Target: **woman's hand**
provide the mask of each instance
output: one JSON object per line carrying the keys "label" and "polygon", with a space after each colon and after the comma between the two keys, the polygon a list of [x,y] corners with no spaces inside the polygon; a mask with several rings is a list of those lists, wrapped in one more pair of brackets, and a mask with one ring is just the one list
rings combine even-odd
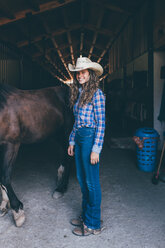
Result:
{"label": "woman's hand", "polygon": [[69,156],[73,156],[74,154],[74,146],[73,145],[69,145],[68,150],[68,154]]}
{"label": "woman's hand", "polygon": [[90,158],[91,164],[97,164],[99,161],[99,154],[95,152],[91,152],[91,154]]}

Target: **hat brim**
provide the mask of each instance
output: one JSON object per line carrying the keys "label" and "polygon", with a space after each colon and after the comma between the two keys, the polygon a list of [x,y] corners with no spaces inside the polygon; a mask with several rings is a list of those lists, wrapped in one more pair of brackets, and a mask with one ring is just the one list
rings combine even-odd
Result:
{"label": "hat brim", "polygon": [[103,73],[103,69],[101,65],[95,62],[93,62],[88,65],[81,67],[77,68],[73,65],[72,64],[68,64],[68,67],[71,72],[82,71],[80,70],[90,69],[94,71],[95,71],[95,72],[97,76],[101,76]]}

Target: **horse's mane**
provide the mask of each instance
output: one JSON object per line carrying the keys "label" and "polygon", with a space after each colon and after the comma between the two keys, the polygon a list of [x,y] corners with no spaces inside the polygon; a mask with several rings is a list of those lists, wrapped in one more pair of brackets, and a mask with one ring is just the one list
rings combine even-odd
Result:
{"label": "horse's mane", "polygon": [[13,87],[13,86],[6,84],[4,84],[0,83],[0,109],[2,109],[4,107],[7,102],[8,97],[12,94],[18,91],[18,89]]}

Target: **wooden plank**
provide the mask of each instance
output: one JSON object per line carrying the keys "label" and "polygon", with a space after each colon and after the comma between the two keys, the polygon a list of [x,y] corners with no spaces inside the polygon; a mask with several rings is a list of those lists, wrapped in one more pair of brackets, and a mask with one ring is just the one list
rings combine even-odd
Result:
{"label": "wooden plank", "polygon": [[[51,40],[55,48],[56,49],[59,56],[64,66],[70,77],[71,79],[72,77],[72,76],[66,64],[62,54],[54,37],[52,37]],[[43,21],[43,25],[47,34],[50,34],[50,30],[47,24],[45,24],[47,23]],[[42,21],[41,18],[40,21]]]}
{"label": "wooden plank", "polygon": [[108,29],[102,28],[98,29],[100,28],[97,28],[97,26],[89,24],[84,24],[84,28],[87,29],[97,32],[106,36],[113,36],[116,34],[114,32]]}
{"label": "wooden plank", "polygon": [[[53,61],[47,53],[45,54],[45,58],[59,73],[67,80],[68,79],[62,71]],[[40,52],[40,57],[42,55],[43,51],[41,47],[37,44],[35,45]]]}
{"label": "wooden plank", "polygon": [[68,31],[69,25],[66,11],[65,10],[64,8],[62,11],[64,22],[64,24],[67,29],[67,37],[69,45],[71,58],[72,60],[72,64],[75,65],[74,52],[73,51],[72,40],[70,31]]}
{"label": "wooden plank", "polygon": [[1,13],[5,16],[3,17],[12,21],[14,18],[15,20],[15,15],[13,13],[9,8],[3,1],[3,4],[1,0],[0,7]]}
{"label": "wooden plank", "polygon": [[111,44],[111,40],[107,43],[106,47],[102,52],[98,60],[97,61],[99,64],[100,62],[101,61],[108,50]]}
{"label": "wooden plank", "polygon": [[[75,30],[81,28],[81,24],[77,23],[75,24],[71,26],[69,26],[71,27],[67,29],[65,28],[52,31],[50,32],[52,33],[47,33],[34,37],[31,41],[32,44],[42,40],[44,36],[46,38],[50,38],[50,39],[54,37],[55,36],[61,35],[67,32],[67,30],[70,31]],[[24,40],[17,43],[18,48],[19,47],[27,46],[29,44],[28,41],[29,40]]]}
{"label": "wooden plank", "polygon": [[128,10],[124,7],[124,8],[116,4],[113,4],[103,0],[102,1],[98,0],[89,0],[92,1],[96,4],[96,3],[100,5],[105,8],[109,9],[116,12],[123,13],[128,15],[132,15],[133,13],[132,11]]}
{"label": "wooden plank", "polygon": [[104,13],[104,8],[101,8],[98,19],[95,32],[92,43],[92,45],[89,52],[88,58],[90,58],[92,54],[96,41],[98,35],[98,31],[96,30],[100,29]]}
{"label": "wooden plank", "polygon": [[37,10],[37,12],[40,11],[40,7],[39,0],[26,0],[26,2],[31,9],[36,12]]}
{"label": "wooden plank", "polygon": [[81,0],[81,25],[82,25],[80,37],[80,54],[81,56],[83,52],[84,40],[84,26],[83,28],[84,24],[84,12],[85,8],[84,4],[84,0]]}
{"label": "wooden plank", "polygon": [[1,17],[0,20],[0,26],[4,25],[5,24],[20,20],[20,19],[24,19],[25,18],[27,13],[32,12],[33,15],[39,14],[44,12],[52,10],[73,2],[77,0],[65,0],[65,2],[64,3],[60,3],[56,0],[46,3],[44,3],[39,6],[40,10],[39,11],[35,11],[30,9],[28,9],[15,13],[14,14],[14,19],[11,19],[4,17],[5,18]]}

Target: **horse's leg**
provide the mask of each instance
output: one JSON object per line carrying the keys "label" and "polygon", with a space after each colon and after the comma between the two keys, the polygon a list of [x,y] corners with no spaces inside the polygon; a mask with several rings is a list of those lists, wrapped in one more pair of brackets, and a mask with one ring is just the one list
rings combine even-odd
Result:
{"label": "horse's leg", "polygon": [[1,193],[2,197],[2,201],[0,207],[1,212],[2,212],[1,216],[4,216],[7,212],[7,208],[11,207],[10,206],[9,198],[8,197],[6,191],[7,191],[5,187],[4,186],[0,186]]}
{"label": "horse's leg", "polygon": [[53,194],[53,198],[57,199],[58,198],[62,197],[65,192],[66,192],[69,180],[70,168],[70,167],[71,162],[69,157],[67,153],[67,144],[66,139],[67,141],[69,140],[65,138],[60,140],[59,148],[60,162],[60,166],[58,168],[57,179],[56,188]]}
{"label": "horse's leg", "polygon": [[[17,156],[20,144],[13,144],[9,143],[5,145],[4,156],[3,162],[1,166],[1,173],[0,180],[2,185],[1,186],[3,191],[2,198],[2,203],[3,203],[4,198],[5,200],[8,198],[10,202],[11,210],[12,208],[13,215],[15,222],[16,226],[20,226],[24,223],[25,219],[25,215],[23,210],[23,206],[22,202],[20,202],[15,194],[13,189],[11,185],[11,177],[12,167],[14,163]],[[3,207],[2,204],[1,204],[2,208]]]}

